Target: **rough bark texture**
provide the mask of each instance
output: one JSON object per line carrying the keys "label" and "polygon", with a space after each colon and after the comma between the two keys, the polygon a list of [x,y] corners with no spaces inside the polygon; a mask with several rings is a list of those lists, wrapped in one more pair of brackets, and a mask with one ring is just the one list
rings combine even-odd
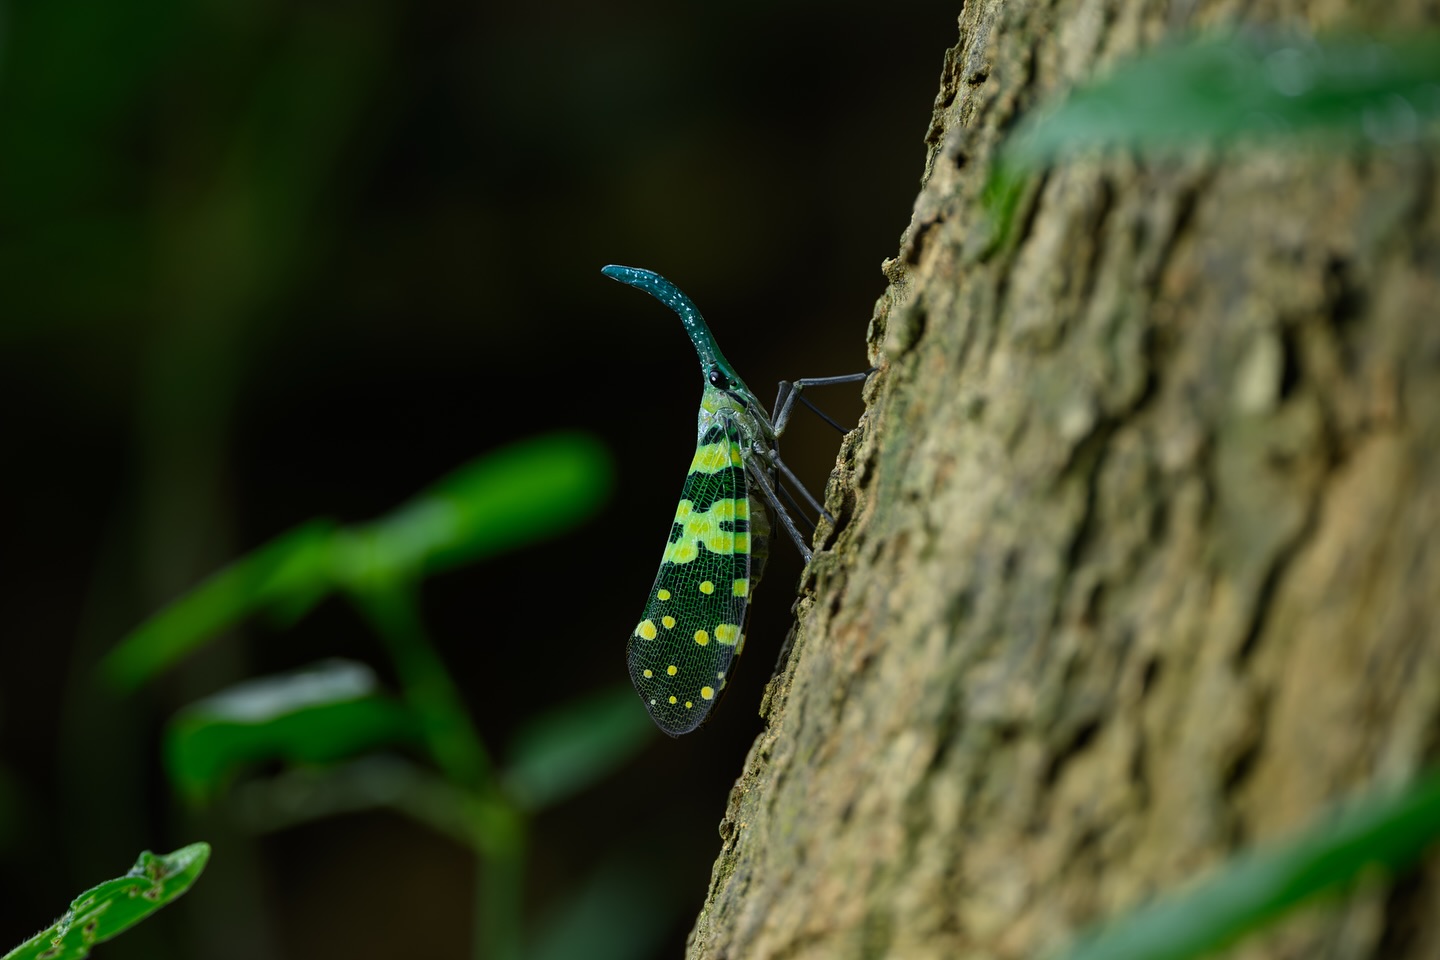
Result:
{"label": "rough bark texture", "polygon": [[[986,256],[975,241],[980,187],[1002,132],[1026,110],[1120,58],[1186,28],[1257,22],[1321,28],[1435,26],[1437,4],[1296,3],[978,0],[963,6],[960,43],[947,54],[922,193],[870,330],[877,374],[865,423],[848,440],[831,494],[839,528],[809,571],[790,658],[766,698],[770,725],[754,747],[720,828],[724,846],[689,951],[701,958],[1026,957],[1062,943],[1078,929],[1180,884],[1243,847],[1288,835],[1352,790],[1405,780],[1436,755],[1440,700],[1440,205],[1433,148],[1348,153],[1302,148],[1140,163],[1122,158],[1063,164],[1033,185],[1008,248]],[[1292,919],[1236,951],[1246,957],[1440,957],[1440,882],[1433,857],[1425,870]]]}

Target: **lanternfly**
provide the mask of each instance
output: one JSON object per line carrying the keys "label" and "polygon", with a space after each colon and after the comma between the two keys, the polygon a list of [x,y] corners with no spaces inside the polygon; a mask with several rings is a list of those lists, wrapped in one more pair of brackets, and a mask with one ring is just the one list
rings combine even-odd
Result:
{"label": "lanternfly", "polygon": [[698,353],[705,384],[697,421],[697,445],[677,506],[662,560],[642,616],[628,640],[627,656],[632,682],[653,719],[663,732],[676,737],[702,725],[724,689],[731,664],[743,649],[749,601],[761,577],[768,551],[770,524],[767,508],[772,509],[808,563],[811,551],[776,494],[779,474],[789,480],[817,510],[822,510],[779,459],[775,444],[802,387],[861,381],[869,374],[802,380],[782,387],[775,422],[724,357],[696,306],[673,284],[653,271],[613,265],[602,268],[605,275],[651,294],[678,314]]}

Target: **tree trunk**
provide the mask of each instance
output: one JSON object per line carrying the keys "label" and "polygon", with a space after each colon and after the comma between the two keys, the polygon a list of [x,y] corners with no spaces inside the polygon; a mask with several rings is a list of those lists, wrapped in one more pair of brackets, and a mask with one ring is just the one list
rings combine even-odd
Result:
{"label": "tree trunk", "polygon": [[[690,955],[703,958],[1028,957],[1064,942],[1081,928],[1183,883],[1243,848],[1286,836],[1356,789],[1405,781],[1436,755],[1440,697],[1440,318],[1440,224],[1435,157],[1426,146],[1362,152],[1299,146],[1141,162],[1123,156],[1062,164],[1031,184],[1009,243],[993,254],[976,242],[981,187],[1004,131],[1038,103],[1180,29],[1239,23],[1408,29],[1440,20],[1435,3],[1398,0],[1365,22],[1366,2],[1146,3],[1135,0],[981,0],[963,5],[960,43],[947,53],[922,191],[869,332],[876,364],[865,422],[847,441],[831,494],[838,528],[808,570],[789,659],[767,695],[769,721],[731,795],[710,893],[691,938]],[[1433,857],[1424,871],[1285,922],[1240,948],[1244,957],[1432,957],[1440,955],[1440,882]]]}

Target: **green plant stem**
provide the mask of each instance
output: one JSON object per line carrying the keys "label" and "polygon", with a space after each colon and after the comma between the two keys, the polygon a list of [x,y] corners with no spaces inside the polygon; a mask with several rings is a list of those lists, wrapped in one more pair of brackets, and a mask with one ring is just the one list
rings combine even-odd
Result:
{"label": "green plant stem", "polygon": [[475,960],[518,960],[521,955],[521,926],[523,891],[524,843],[523,838],[515,851],[509,853],[482,857],[477,863],[473,950]]}
{"label": "green plant stem", "polygon": [[371,583],[354,593],[357,604],[380,635],[396,666],[406,701],[421,719],[425,740],[437,764],[451,781],[482,793],[495,789],[492,765],[487,752],[462,705],[460,697],[426,633],[419,615],[413,585],[406,582]]}
{"label": "green plant stem", "polygon": [[521,953],[522,884],[527,842],[527,822],[524,813],[501,791],[489,755],[463,708],[460,697],[426,633],[418,610],[413,583],[396,580],[371,581],[353,592],[358,605],[384,641],[396,665],[405,700],[420,717],[427,746],[445,776],[468,796],[463,808],[470,844],[477,853],[477,869],[474,950],[478,960],[519,960]]}

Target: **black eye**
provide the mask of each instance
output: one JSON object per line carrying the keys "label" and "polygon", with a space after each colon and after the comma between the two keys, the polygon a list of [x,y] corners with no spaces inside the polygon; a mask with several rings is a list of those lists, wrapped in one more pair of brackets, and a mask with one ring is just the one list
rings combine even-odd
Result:
{"label": "black eye", "polygon": [[727,390],[732,386],[731,382],[727,376],[718,368],[713,368],[710,372],[708,379],[710,384],[718,389]]}

